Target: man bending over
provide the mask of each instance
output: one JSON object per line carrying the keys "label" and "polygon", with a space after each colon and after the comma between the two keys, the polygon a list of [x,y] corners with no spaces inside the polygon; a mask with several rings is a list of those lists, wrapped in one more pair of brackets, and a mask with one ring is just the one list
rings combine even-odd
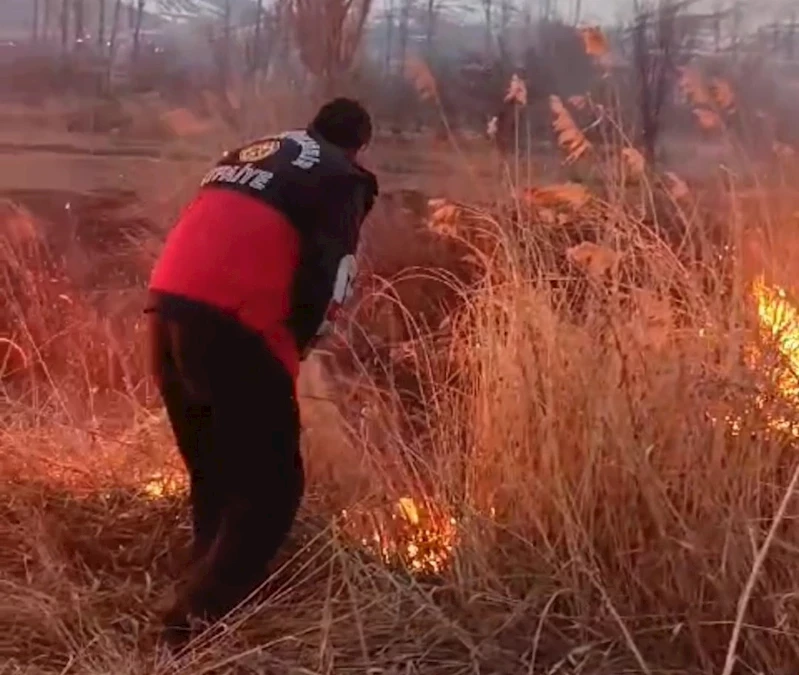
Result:
{"label": "man bending over", "polygon": [[175,647],[189,639],[192,617],[214,622],[235,607],[266,580],[268,565],[284,541],[295,518],[304,489],[304,475],[299,446],[300,425],[295,388],[300,363],[320,336],[328,331],[339,307],[350,295],[360,228],[378,193],[377,179],[357,163],[358,152],[371,141],[371,119],[360,103],[340,97],[324,105],[307,128],[266,137],[228,153],[205,176],[197,194],[170,233],[152,273],[149,288],[150,343],[153,369],[189,477],[194,539],[189,580],[165,618],[164,638]]}

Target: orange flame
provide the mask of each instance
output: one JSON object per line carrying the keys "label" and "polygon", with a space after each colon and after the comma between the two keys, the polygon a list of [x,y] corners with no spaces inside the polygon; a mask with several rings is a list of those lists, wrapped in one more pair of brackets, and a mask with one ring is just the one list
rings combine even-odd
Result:
{"label": "orange flame", "polygon": [[341,513],[344,532],[359,540],[361,545],[379,557],[383,563],[390,565],[400,564],[414,573],[441,573],[449,563],[458,538],[457,520],[437,505],[422,505],[411,497],[401,497],[387,515],[374,510],[366,514],[346,510]]}

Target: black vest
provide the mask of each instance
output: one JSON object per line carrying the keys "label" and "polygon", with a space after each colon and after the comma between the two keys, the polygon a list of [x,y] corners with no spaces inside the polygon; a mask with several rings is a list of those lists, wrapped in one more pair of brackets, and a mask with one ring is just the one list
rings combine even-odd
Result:
{"label": "black vest", "polygon": [[262,138],[245,146],[226,153],[220,161],[203,179],[201,189],[229,189],[264,202],[284,214],[298,232],[301,244],[300,261],[295,274],[288,325],[294,336],[300,353],[304,356],[317,337],[327,331],[338,307],[349,295],[355,271],[355,255],[362,223],[372,208],[378,193],[377,177],[346,156],[342,151],[311,132],[299,130]]}

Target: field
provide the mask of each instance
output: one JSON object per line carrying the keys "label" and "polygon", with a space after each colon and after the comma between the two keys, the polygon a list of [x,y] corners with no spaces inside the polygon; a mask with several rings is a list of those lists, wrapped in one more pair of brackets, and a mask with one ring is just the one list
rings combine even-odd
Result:
{"label": "field", "polygon": [[155,618],[181,568],[189,533],[183,476],[159,400],[143,369],[142,288],[165,232],[208,163],[230,138],[213,130],[148,138],[68,132],[28,111],[4,110],[0,154],[0,283],[0,478],[0,673],[100,675],[110,673],[443,674],[793,673],[799,654],[797,479],[799,332],[792,300],[799,206],[796,160],[785,146],[756,161],[739,152],[721,130],[699,162],[694,140],[681,141],[692,167],[673,152],[670,167],[656,170],[623,142],[597,147],[557,116],[552,138],[533,153],[503,160],[485,139],[378,138],[367,159],[381,176],[383,195],[365,231],[361,254],[365,271],[355,302],[335,337],[304,366],[300,387],[309,488],[300,518],[262,599],[175,659],[157,647]]}

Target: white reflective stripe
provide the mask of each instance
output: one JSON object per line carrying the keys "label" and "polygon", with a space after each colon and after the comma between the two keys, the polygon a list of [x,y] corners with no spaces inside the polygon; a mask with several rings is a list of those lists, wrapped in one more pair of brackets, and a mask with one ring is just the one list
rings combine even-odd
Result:
{"label": "white reflective stripe", "polygon": [[332,300],[341,304],[345,303],[352,296],[354,280],[357,273],[357,262],[355,256],[350,254],[342,258],[339,265],[333,291]]}
{"label": "white reflective stripe", "polygon": [[354,255],[349,254],[343,257],[339,263],[333,288],[331,300],[327,306],[324,319],[317,331],[317,336],[322,336],[327,334],[332,330],[337,310],[351,298],[354,288],[354,282],[357,271],[357,262]]}

